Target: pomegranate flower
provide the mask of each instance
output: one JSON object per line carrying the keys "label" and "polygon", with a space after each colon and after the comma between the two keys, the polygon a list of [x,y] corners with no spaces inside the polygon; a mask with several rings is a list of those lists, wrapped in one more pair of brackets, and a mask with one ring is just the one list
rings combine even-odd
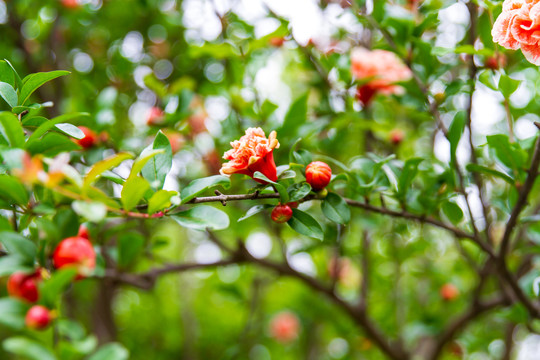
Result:
{"label": "pomegranate flower", "polygon": [[502,12],[496,20],[492,30],[493,41],[508,49],[514,50],[521,48],[522,52],[527,60],[536,65],[540,65],[540,0],[504,0]]}
{"label": "pomegranate flower", "polygon": [[[276,132],[272,131],[267,139],[264,132],[261,128],[248,128],[244,136],[238,140],[231,142],[232,149],[224,153],[223,158],[231,161],[223,164],[220,173],[227,176],[236,173],[248,175],[253,178],[255,172],[259,171],[272,181],[277,181],[277,171],[273,156],[273,150],[279,147],[279,143],[276,137]],[[254,179],[261,183],[266,183],[262,180]]]}
{"label": "pomegranate flower", "polygon": [[394,53],[383,50],[375,50],[371,51],[364,48],[354,48],[351,54],[351,72],[356,79],[367,81],[364,85],[359,86],[357,94],[358,98],[364,105],[368,105],[375,94],[379,93],[384,95],[399,94],[403,93],[403,88],[394,84],[397,82],[409,80],[412,76],[410,69],[404,65],[398,57]]}

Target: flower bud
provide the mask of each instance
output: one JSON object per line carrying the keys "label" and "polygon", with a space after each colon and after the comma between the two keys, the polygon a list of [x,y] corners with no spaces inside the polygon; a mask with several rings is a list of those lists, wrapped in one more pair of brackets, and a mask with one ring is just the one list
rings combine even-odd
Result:
{"label": "flower bud", "polygon": [[48,309],[43,306],[39,305],[35,305],[29,309],[26,315],[25,319],[25,323],[28,328],[36,330],[42,330],[46,328],[54,318],[53,314]]}
{"label": "flower bud", "polygon": [[8,280],[7,284],[7,288],[8,294],[12,297],[21,299],[26,301],[32,303],[36,302],[39,298],[38,284],[41,279],[40,269],[31,274],[27,274],[20,272],[16,272],[11,275]]}
{"label": "flower bud", "polygon": [[95,269],[96,256],[91,242],[86,238],[78,236],[67,238],[59,243],[54,252],[53,257],[53,264],[55,268],[60,269],[60,268],[73,267],[77,269],[77,279],[81,279],[89,275]]}
{"label": "flower bud", "polygon": [[279,204],[272,211],[271,216],[272,220],[277,223],[284,223],[291,219],[293,212],[291,208],[288,204],[284,205]]}
{"label": "flower bud", "polygon": [[323,189],[330,183],[332,174],[331,169],[325,162],[316,161],[309,164],[306,168],[306,180],[311,186],[314,191],[318,191]]}
{"label": "flower bud", "polygon": [[76,143],[85,149],[88,149],[96,145],[98,141],[98,137],[96,133],[92,130],[84,126],[79,126],[78,128],[83,132],[85,136],[83,138],[76,140]]}
{"label": "flower bud", "polygon": [[446,283],[441,287],[440,292],[440,296],[446,301],[451,301],[456,299],[459,295],[459,291],[457,287],[451,283]]}

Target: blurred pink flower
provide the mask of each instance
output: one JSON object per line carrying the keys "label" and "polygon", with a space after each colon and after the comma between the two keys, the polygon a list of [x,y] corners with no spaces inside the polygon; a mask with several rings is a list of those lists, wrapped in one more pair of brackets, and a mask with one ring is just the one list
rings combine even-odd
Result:
{"label": "blurred pink flower", "polygon": [[400,85],[395,85],[396,82],[405,81],[411,78],[412,74],[410,70],[394,53],[383,50],[368,50],[364,48],[354,48],[351,54],[351,72],[356,79],[367,81],[364,85],[359,86],[357,94],[360,101],[365,105],[369,103],[374,95],[378,93],[385,95],[398,94],[403,93],[403,89]]}
{"label": "blurred pink flower", "polygon": [[505,0],[503,4],[503,8],[502,12],[497,19],[492,30],[493,41],[508,49],[514,50],[521,48],[522,52],[527,60],[536,65],[540,65],[540,0]]}
{"label": "blurred pink flower", "polygon": [[289,311],[285,311],[280,313],[273,317],[270,324],[270,333],[272,337],[278,341],[285,343],[295,340],[298,336],[300,328],[300,323],[297,316],[293,313]]}
{"label": "blurred pink flower", "polygon": [[[224,153],[223,158],[231,161],[223,164],[220,173],[224,175],[230,175],[236,173],[244,174],[253,177],[254,173],[258,171],[265,175],[269,179],[273,181],[277,181],[277,171],[273,156],[273,150],[279,147],[279,143],[276,137],[276,132],[272,131],[267,139],[264,132],[261,128],[248,128],[243,136],[238,140],[231,142],[232,149]],[[254,179],[261,183],[265,183],[263,180]]]}

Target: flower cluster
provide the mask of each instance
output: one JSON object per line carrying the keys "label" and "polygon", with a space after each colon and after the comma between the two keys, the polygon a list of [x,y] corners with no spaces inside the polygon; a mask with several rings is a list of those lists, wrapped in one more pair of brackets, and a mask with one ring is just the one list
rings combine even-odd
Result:
{"label": "flower cluster", "polygon": [[401,61],[394,53],[383,50],[375,50],[371,51],[364,48],[354,48],[351,54],[351,71],[354,77],[359,80],[366,80],[365,84],[358,87],[357,97],[364,105],[368,105],[374,95],[379,93],[384,95],[399,94],[403,93],[403,88],[395,84],[397,82],[409,80],[412,74],[409,68],[404,65]]}
{"label": "flower cluster", "polygon": [[[244,174],[253,177],[255,172],[260,172],[273,181],[277,181],[277,171],[273,156],[273,150],[279,147],[279,143],[276,137],[276,132],[272,131],[267,139],[264,132],[261,128],[248,128],[243,136],[238,140],[231,142],[232,149],[224,153],[223,158],[230,161],[223,164],[220,173],[224,175],[231,175],[235,173]],[[262,180],[256,179],[259,183],[265,183]]]}
{"label": "flower cluster", "polygon": [[502,12],[497,19],[492,30],[493,41],[506,48],[514,50],[521,48],[522,52],[527,60],[536,65],[540,65],[540,0],[504,0]]}

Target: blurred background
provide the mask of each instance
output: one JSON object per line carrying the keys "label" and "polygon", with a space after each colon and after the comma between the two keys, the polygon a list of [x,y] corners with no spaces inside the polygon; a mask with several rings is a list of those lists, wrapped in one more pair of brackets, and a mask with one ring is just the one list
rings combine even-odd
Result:
{"label": "blurred background", "polygon": [[[450,146],[440,132],[434,131],[431,117],[421,110],[424,100],[413,84],[404,85],[408,91],[402,98],[378,99],[368,111],[354,99],[355,85],[350,72],[350,49],[359,46],[370,47],[381,40],[356,14],[359,8],[371,13],[376,5],[368,1],[335,0],[0,0],[0,57],[8,59],[21,74],[58,69],[70,70],[72,75],[46,85],[35,96],[40,103],[52,102],[43,110],[49,117],[71,112],[89,112],[92,119],[81,124],[101,134],[101,146],[85,153],[84,162],[92,163],[119,149],[138,152],[151,143],[159,128],[168,136],[175,153],[173,167],[164,188],[176,191],[194,179],[219,173],[222,153],[250,126],[261,126],[267,133],[279,127],[294,101],[306,95],[310,113],[307,125],[288,133],[277,133],[282,146],[276,153],[278,165],[287,163],[289,149],[297,138],[302,136],[302,147],[316,154],[325,154],[343,162],[368,151],[403,158],[434,153],[433,164],[449,162]],[[65,296],[66,316],[83,320],[84,327],[101,342],[117,340],[130,350],[130,359],[371,359],[385,358],[343,313],[298,282],[253,267],[233,265],[223,268],[163,276],[152,292],[95,280],[79,282]],[[241,238],[252,255],[261,258],[280,254],[279,241],[287,241],[287,257],[295,269],[328,280],[338,276],[340,294],[347,299],[355,298],[363,275],[360,270],[360,234],[367,227],[378,241],[374,244],[372,314],[388,334],[404,333],[406,343],[418,343],[424,335],[436,333],[451,315],[464,308],[464,297],[452,302],[441,301],[440,287],[451,282],[462,292],[472,289],[474,275],[450,238],[431,229],[420,230],[402,222],[389,223],[380,218],[356,218],[343,235],[343,269],[339,275],[332,274],[330,264],[336,259],[330,240],[317,245],[285,228],[279,228],[263,215],[235,224],[251,204],[227,206],[233,225],[222,234],[231,243]],[[143,271],[159,263],[187,261],[214,262],[223,257],[220,249],[207,239],[204,233],[184,229],[172,222],[133,221],[129,223],[111,223],[97,230],[101,247],[117,244],[143,244],[121,264],[126,271]],[[389,18],[426,25],[421,40],[437,49],[455,48],[464,41],[470,24],[466,5],[459,1],[395,1],[385,1]],[[504,347],[505,320],[521,315],[508,309],[470,328],[444,358],[499,359]],[[536,102],[538,70],[521,66],[519,54],[507,57],[514,78],[525,80],[510,98],[513,109],[524,109],[515,120],[515,133],[522,140],[533,133],[539,107]],[[480,83],[474,97],[473,124],[476,144],[484,144],[486,135],[506,131],[505,112],[501,96]],[[467,96],[447,89],[460,82],[461,69],[466,67],[458,54],[441,53],[431,56],[432,65],[454,73],[452,77],[442,76],[431,83],[431,92],[445,94],[443,120],[449,124]],[[529,360],[540,359],[540,339],[523,326],[510,333],[517,345],[514,359]],[[79,227],[74,212],[66,209],[55,218],[59,238]],[[405,138],[398,148],[388,138],[396,127],[404,132]],[[461,160],[470,157],[465,143],[457,149]],[[246,186],[234,181],[231,193],[246,192]],[[130,171],[129,162],[115,171],[125,177]],[[472,208],[482,224],[480,204],[477,200]],[[419,63],[419,69],[429,78],[428,65]],[[0,328],[1,339],[10,335],[9,328]],[[338,230],[329,226],[327,232],[332,239]],[[482,67],[485,59],[478,55],[475,60]],[[11,358],[0,350],[1,359]],[[110,189],[119,196],[120,187]]]}

